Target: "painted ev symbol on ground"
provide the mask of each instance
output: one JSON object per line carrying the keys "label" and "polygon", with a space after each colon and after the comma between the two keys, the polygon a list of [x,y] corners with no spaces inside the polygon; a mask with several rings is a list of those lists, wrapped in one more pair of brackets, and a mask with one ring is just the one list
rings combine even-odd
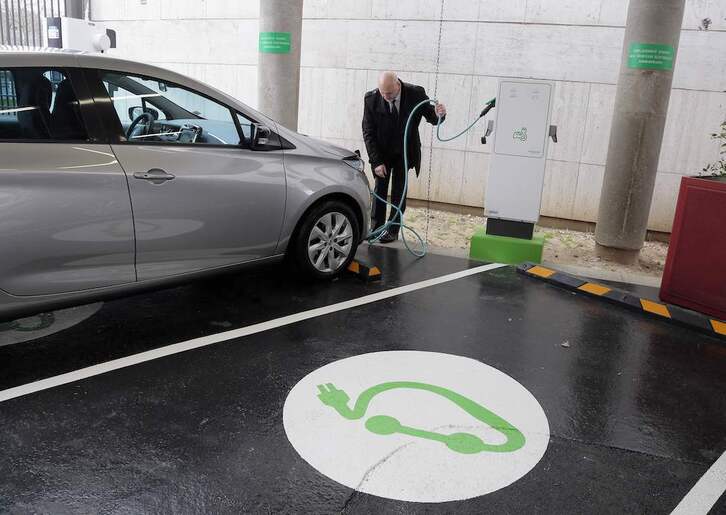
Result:
{"label": "painted ev symbol on ground", "polygon": [[442,396],[460,407],[473,417],[502,433],[508,439],[502,444],[486,444],[476,435],[469,433],[455,433],[448,435],[405,426],[392,416],[381,415],[373,416],[366,421],[365,426],[371,432],[382,435],[398,433],[442,442],[453,451],[465,454],[471,454],[484,451],[497,452],[514,452],[524,445],[525,439],[521,432],[506,421],[477,403],[457,393],[442,387],[416,382],[387,382],[365,390],[358,398],[352,411],[346,406],[349,398],[345,392],[337,389],[331,384],[318,386],[320,393],[318,397],[325,404],[334,408],[340,415],[349,420],[359,419],[364,416],[370,403],[375,396],[388,390],[401,389],[415,389],[428,391]]}
{"label": "painted ev symbol on ground", "polygon": [[289,393],[283,411],[283,423],[289,440],[300,456],[324,475],[348,487],[377,496],[415,502],[444,502],[477,497],[500,489],[521,478],[537,464],[546,450],[549,439],[549,426],[542,408],[533,396],[513,378],[479,361],[447,354],[413,351],[391,351],[359,355],[331,363],[307,375]]}

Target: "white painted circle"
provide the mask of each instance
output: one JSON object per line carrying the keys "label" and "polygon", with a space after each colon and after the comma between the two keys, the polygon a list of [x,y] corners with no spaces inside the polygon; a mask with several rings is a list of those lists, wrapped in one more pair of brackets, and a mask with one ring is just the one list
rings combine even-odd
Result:
{"label": "white painted circle", "polygon": [[[482,496],[508,486],[528,473],[542,459],[549,441],[549,425],[543,409],[530,392],[510,376],[476,360],[442,353],[411,351],[389,351],[358,355],[328,364],[307,375],[290,390],[283,409],[283,423],[288,439],[301,457],[325,476],[358,491],[386,498],[414,502],[446,502]],[[474,435],[487,444],[505,444],[507,436],[471,415],[448,397],[425,389],[398,387],[379,393],[372,398],[362,418],[351,420],[320,400],[318,385],[333,384],[336,390],[343,390],[350,399],[346,405],[352,409],[360,394],[372,387],[390,382],[406,382],[430,385],[456,392],[501,417],[524,435],[524,445],[509,452],[480,451],[467,454],[451,450],[441,439],[448,441],[449,435],[462,432]],[[366,420],[381,415],[396,418],[406,429],[385,436],[366,429]],[[432,438],[418,436],[421,430],[443,436]],[[410,427],[417,432],[415,436],[408,434]]]}

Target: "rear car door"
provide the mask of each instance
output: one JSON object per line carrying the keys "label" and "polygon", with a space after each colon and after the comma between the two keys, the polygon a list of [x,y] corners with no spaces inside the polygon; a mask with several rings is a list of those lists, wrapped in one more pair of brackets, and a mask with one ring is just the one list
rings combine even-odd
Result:
{"label": "rear car door", "polygon": [[161,79],[113,71],[93,71],[88,74],[99,103],[109,105],[105,118],[107,124],[114,127],[116,138],[111,147],[129,177],[137,244],[136,264],[139,281],[239,264],[271,256],[277,247],[284,215],[286,190],[282,150],[273,146],[253,151],[249,143],[251,121],[220,102],[202,94]]}
{"label": "rear car door", "polygon": [[54,67],[0,67],[0,289],[14,296],[29,296],[65,293],[135,282],[133,224],[126,177],[111,149],[99,132],[101,126],[89,98],[89,92],[80,70]]}

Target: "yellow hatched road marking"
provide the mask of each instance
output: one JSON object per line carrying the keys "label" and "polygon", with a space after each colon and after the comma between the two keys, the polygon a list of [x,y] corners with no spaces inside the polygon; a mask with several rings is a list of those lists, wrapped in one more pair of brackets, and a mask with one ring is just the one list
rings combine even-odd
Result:
{"label": "yellow hatched road marking", "polygon": [[726,335],[726,323],[711,319],[711,324],[715,332],[722,335]]}
{"label": "yellow hatched road marking", "polygon": [[642,306],[645,311],[662,316],[667,318],[671,318],[670,313],[666,305],[655,302],[645,299],[640,300]]}
{"label": "yellow hatched road marking", "polygon": [[601,285],[593,283],[587,283],[577,288],[583,291],[596,295],[601,296],[611,291],[611,289]]}
{"label": "yellow hatched road marking", "polygon": [[556,272],[547,268],[539,266],[535,266],[526,271],[532,275],[536,275],[544,278],[548,278],[556,273]]}

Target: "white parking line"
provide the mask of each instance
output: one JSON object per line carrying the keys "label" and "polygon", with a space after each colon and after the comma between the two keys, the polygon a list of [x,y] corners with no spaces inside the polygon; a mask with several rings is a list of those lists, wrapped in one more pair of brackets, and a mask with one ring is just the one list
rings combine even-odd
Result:
{"label": "white parking line", "polygon": [[726,490],[726,452],[724,452],[699,480],[677,506],[671,515],[706,515],[724,493]]}
{"label": "white parking line", "polygon": [[358,298],[286,316],[260,323],[166,346],[110,361],[34,382],[0,391],[0,402],[59,386],[159,358],[218,343],[254,334],[336,312],[372,303],[400,295],[506,266],[502,264],[489,264],[404,286],[399,287]]}

